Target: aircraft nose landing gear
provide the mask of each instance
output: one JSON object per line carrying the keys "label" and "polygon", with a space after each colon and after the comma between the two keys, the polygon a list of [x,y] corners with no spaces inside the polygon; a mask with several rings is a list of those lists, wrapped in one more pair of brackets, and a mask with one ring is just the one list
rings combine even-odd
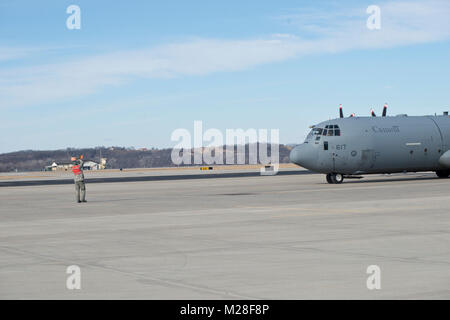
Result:
{"label": "aircraft nose landing gear", "polygon": [[326,175],[326,179],[328,183],[333,184],[339,184],[343,182],[344,178],[345,177],[341,174],[335,173],[330,173]]}

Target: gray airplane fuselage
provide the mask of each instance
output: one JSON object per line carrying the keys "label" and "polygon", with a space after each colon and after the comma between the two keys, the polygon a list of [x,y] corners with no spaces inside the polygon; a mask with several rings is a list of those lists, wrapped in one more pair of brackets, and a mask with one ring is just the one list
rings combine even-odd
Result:
{"label": "gray airplane fuselage", "polygon": [[290,158],[292,162],[313,171],[327,174],[334,173],[349,175],[376,173],[384,173],[450,170],[450,119],[449,115],[437,116],[405,116],[373,117],[359,117],[339,118],[319,123],[313,129],[307,137],[304,143],[297,146],[291,151]]}

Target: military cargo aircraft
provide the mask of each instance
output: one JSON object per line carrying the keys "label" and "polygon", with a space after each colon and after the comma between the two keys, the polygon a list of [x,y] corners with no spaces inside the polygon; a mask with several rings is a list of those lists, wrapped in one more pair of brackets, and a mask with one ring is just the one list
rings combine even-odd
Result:
{"label": "military cargo aircraft", "polygon": [[340,109],[340,117],[336,119],[325,121],[313,126],[304,143],[296,146],[290,153],[291,162],[315,172],[324,173],[328,183],[335,184],[343,183],[344,178],[360,178],[364,174],[435,171],[439,178],[447,178],[450,174],[450,118],[447,111],[443,115],[427,116],[408,116],[404,114],[393,116],[386,116],[387,108],[386,103],[381,117],[377,117],[373,109],[370,117],[360,117],[353,114],[349,117],[344,117],[341,104]]}

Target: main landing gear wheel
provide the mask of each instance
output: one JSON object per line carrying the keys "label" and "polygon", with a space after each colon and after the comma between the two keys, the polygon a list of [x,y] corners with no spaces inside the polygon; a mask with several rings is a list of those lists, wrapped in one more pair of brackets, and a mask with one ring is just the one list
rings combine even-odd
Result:
{"label": "main landing gear wheel", "polygon": [[331,174],[327,174],[326,177],[327,182],[330,184],[334,183],[333,182],[331,179]]}
{"label": "main landing gear wheel", "polygon": [[328,183],[333,184],[339,184],[343,182],[344,178],[345,177],[341,174],[335,173],[330,173],[326,175],[326,179]]}
{"label": "main landing gear wheel", "polygon": [[438,170],[437,172],[436,170],[436,175],[440,178],[448,178],[450,174],[450,170]]}

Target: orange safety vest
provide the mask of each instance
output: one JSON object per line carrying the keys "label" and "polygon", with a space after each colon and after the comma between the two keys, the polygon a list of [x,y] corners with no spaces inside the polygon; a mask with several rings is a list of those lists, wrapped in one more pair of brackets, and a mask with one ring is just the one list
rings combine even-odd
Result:
{"label": "orange safety vest", "polygon": [[75,165],[74,167],[73,165],[72,172],[76,175],[78,175],[82,173],[80,169],[79,170],[79,165]]}

